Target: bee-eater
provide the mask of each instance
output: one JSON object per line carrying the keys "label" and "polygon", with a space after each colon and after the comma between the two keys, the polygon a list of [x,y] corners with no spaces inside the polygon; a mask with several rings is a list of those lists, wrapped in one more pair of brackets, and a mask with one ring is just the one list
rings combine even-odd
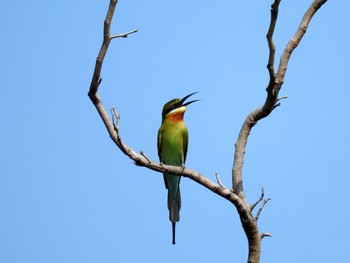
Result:
{"label": "bee-eater", "polygon": [[[184,166],[186,159],[188,144],[188,132],[184,122],[184,114],[188,105],[199,100],[195,100],[184,103],[185,100],[197,92],[194,92],[181,99],[177,98],[170,101],[165,104],[162,111],[162,123],[158,132],[158,154],[161,163],[169,165]],[[179,185],[181,177],[170,174],[164,174],[164,178],[165,186],[168,191],[167,203],[169,212],[169,218],[172,223],[172,244],[175,244],[175,224],[180,220],[179,212],[181,205],[181,201]]]}

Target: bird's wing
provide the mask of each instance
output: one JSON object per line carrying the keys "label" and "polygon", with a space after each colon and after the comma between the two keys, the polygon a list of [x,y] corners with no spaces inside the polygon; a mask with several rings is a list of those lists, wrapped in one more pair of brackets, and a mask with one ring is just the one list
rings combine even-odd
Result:
{"label": "bird's wing", "polygon": [[[157,144],[158,153],[159,159],[161,163],[163,162],[162,155],[162,130],[161,127],[158,131]],[[165,174],[163,174],[165,186],[167,190],[168,188],[168,186]]]}
{"label": "bird's wing", "polygon": [[184,165],[186,160],[188,145],[188,132],[186,128],[183,135],[183,152],[184,156],[182,157],[184,157],[183,164]]}
{"label": "bird's wing", "polygon": [[162,140],[162,135],[161,128],[158,130],[157,143],[158,154],[160,162],[162,162],[162,142],[161,144]]}

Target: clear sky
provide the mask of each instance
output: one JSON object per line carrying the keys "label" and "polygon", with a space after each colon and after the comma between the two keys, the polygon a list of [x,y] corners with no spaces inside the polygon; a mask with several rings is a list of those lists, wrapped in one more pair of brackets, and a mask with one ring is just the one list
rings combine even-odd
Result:
{"label": "clear sky", "polygon": [[[182,204],[181,220],[177,226],[177,245],[171,245],[171,226],[166,205],[166,192],[161,174],[136,166],[116,148],[110,139],[95,109],[87,96],[96,57],[102,41],[102,27],[109,1],[4,1],[1,10],[1,78],[0,115],[2,123],[0,161],[0,262],[12,263],[23,262],[47,263],[78,262],[246,262],[247,243],[235,209],[230,203],[186,178],[181,181]],[[234,144],[246,115],[265,101],[268,73],[266,69],[268,51],[265,37],[269,22],[271,1],[120,1],[116,10],[112,34],[122,33],[136,28],[140,31],[126,39],[116,39],[111,43],[102,72],[103,79],[99,93],[107,110],[115,105],[121,115],[121,133],[124,140],[136,151],[143,151],[151,158],[157,161],[156,136],[161,120],[161,108],[168,100],[198,91],[194,99],[202,100],[189,106],[185,118],[190,136],[186,167],[197,170],[213,181],[217,171],[225,185],[230,186]],[[254,127],[248,142],[244,167],[244,186],[249,202],[253,202],[260,196],[260,188],[264,185],[266,196],[273,198],[260,215],[259,231],[272,233],[274,237],[262,241],[262,262],[350,262],[349,238],[350,232],[349,192],[350,188],[349,90],[350,4],[348,0],[330,1],[317,13],[300,45],[292,55],[280,95],[289,96],[272,114]],[[304,12],[312,1],[283,0],[275,35],[277,58],[296,29]]]}

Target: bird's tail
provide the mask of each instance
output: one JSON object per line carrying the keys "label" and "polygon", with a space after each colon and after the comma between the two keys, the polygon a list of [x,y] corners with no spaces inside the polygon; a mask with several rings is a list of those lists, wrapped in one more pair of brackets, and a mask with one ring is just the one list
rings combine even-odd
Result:
{"label": "bird's tail", "polygon": [[177,223],[180,219],[180,215],[179,213],[181,206],[181,200],[180,189],[178,189],[177,193],[174,199],[170,193],[170,191],[168,191],[168,203],[169,215],[169,219],[172,223],[172,244],[175,244],[175,229],[176,221]]}

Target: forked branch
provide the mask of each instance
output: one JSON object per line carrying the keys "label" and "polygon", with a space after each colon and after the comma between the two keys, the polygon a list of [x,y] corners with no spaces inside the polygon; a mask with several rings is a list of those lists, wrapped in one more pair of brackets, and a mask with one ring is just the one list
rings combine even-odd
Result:
{"label": "forked branch", "polygon": [[186,168],[161,164],[153,161],[143,153],[137,153],[126,144],[121,138],[119,128],[120,117],[115,108],[111,110],[113,122],[111,121],[98,95],[98,89],[101,81],[100,74],[103,62],[111,40],[115,38],[128,36],[130,34],[137,32],[137,30],[133,30],[123,34],[112,36],[110,34],[110,27],[117,1],[115,0],[111,0],[109,6],[104,24],[104,36],[101,48],[97,57],[94,71],[88,95],[95,106],[110,136],[113,141],[123,153],[133,160],[136,165],[141,166],[148,167],[148,168],[161,173],[168,173],[185,176],[193,180],[207,188],[213,192],[223,197],[233,203],[243,218],[250,216],[244,206],[244,204],[233,192],[226,188],[221,187],[199,173],[190,169]]}
{"label": "forked branch", "polygon": [[121,38],[119,37],[125,38],[129,35],[138,32],[137,28],[128,32],[112,36],[110,34],[110,28],[111,24],[114,14],[115,8],[119,0],[110,0],[110,2],[106,17],[104,21],[104,32],[102,45],[96,60],[95,65],[94,71],[90,87],[88,94],[90,98],[95,105],[100,102],[99,98],[97,94],[97,91],[102,79],[100,77],[103,62],[108,49],[110,43],[112,39],[117,38]]}
{"label": "forked branch", "polygon": [[250,207],[250,211],[253,211],[257,204],[258,204],[263,200],[265,193],[264,194],[264,189],[262,186],[261,191],[261,195],[257,201],[253,203]]}
{"label": "forked branch", "polygon": [[272,199],[270,198],[266,199],[265,199],[261,205],[255,217],[255,220],[258,221],[260,215],[266,203]]}
{"label": "forked branch", "polygon": [[314,0],[313,2],[306,12],[295,34],[289,41],[281,56],[277,72],[274,71],[275,55],[275,47],[273,39],[273,36],[278,15],[278,11],[280,0],[275,0],[271,7],[271,20],[267,35],[267,39],[269,50],[268,62],[267,66],[270,78],[268,86],[266,90],[267,92],[267,96],[264,104],[249,114],[243,123],[235,145],[235,151],[232,172],[232,187],[234,192],[241,198],[246,200],[243,189],[242,172],[244,156],[247,142],[251,130],[258,121],[266,117],[277,107],[280,100],[286,98],[285,96],[279,98],[278,95],[284,80],[290,56],[302,39],[313,16],[317,11],[327,0]]}
{"label": "forked branch", "polygon": [[250,216],[244,206],[244,203],[232,191],[213,182],[199,173],[190,169],[181,167],[166,165],[150,160],[144,153],[138,154],[126,144],[121,138],[119,128],[120,117],[115,108],[111,110],[113,122],[110,119],[98,95],[98,89],[101,81],[100,74],[103,62],[111,40],[120,37],[126,37],[130,34],[137,32],[137,30],[133,30],[126,33],[113,36],[110,35],[110,27],[116,5],[118,1],[114,0],[111,0],[104,23],[104,36],[101,48],[97,57],[94,71],[88,95],[95,106],[110,136],[113,141],[123,153],[133,160],[136,165],[141,166],[148,167],[148,168],[161,173],[168,173],[185,176],[193,180],[207,188],[213,192],[225,198],[235,205],[240,214],[241,217],[246,218]]}
{"label": "forked branch", "polygon": [[248,263],[258,263],[260,260],[260,243],[262,238],[266,236],[273,236],[268,232],[260,234],[258,230],[257,221],[264,206],[269,199],[264,200],[255,217],[252,215],[252,211],[257,204],[263,200],[264,194],[263,189],[260,199],[250,207],[247,202],[243,189],[242,170],[245,151],[248,138],[252,128],[258,121],[267,116],[279,105],[279,101],[285,97],[277,97],[283,83],[289,59],[292,53],[302,39],[313,16],[317,11],[327,0],[314,0],[312,4],[305,14],[296,33],[289,41],[281,57],[277,72],[276,73],[274,68],[275,58],[275,46],[273,40],[273,36],[278,15],[278,8],[281,0],[275,0],[271,7],[271,19],[269,28],[267,34],[267,39],[269,50],[269,54],[267,67],[270,78],[267,89],[267,96],[264,105],[249,114],[243,124],[238,137],[235,147],[234,159],[232,171],[232,190],[225,188],[217,174],[218,185],[196,171],[186,168],[161,164],[153,161],[149,158],[143,152],[137,153],[121,140],[119,129],[119,115],[114,107],[112,110],[112,115],[113,121],[111,121],[98,95],[98,89],[101,82],[100,74],[103,62],[111,40],[117,38],[124,38],[133,33],[137,32],[137,30],[132,30],[126,33],[110,36],[110,26],[118,0],[111,0],[104,23],[104,35],[102,45],[96,60],[95,66],[88,94],[92,102],[95,106],[111,138],[121,151],[131,159],[133,160],[136,165],[143,166],[155,171],[162,173],[170,173],[176,175],[181,175],[189,178],[231,202],[236,208],[239,214],[242,226],[246,234],[249,245],[249,250]]}
{"label": "forked branch", "polygon": [[[244,192],[243,185],[242,172],[243,164],[247,141],[252,128],[253,128],[258,121],[268,116],[276,107],[280,106],[280,100],[286,98],[285,96],[279,98],[278,95],[284,80],[290,56],[302,39],[313,16],[317,11],[327,0],[314,0],[306,12],[295,34],[289,41],[281,56],[277,72],[275,72],[275,45],[273,39],[273,37],[278,16],[278,10],[281,0],[275,0],[271,6],[271,18],[269,28],[266,36],[269,50],[269,54],[267,67],[269,75],[269,82],[266,89],[267,95],[265,102],[261,107],[251,112],[244,121],[235,144],[235,149],[232,172],[232,186],[233,192],[239,196],[246,204],[248,206]],[[249,235],[242,222],[242,224],[248,238],[249,250],[248,262],[260,262],[260,240],[265,236],[270,236],[266,234],[258,235]],[[264,206],[269,199],[264,201],[257,214],[254,220],[255,223],[250,225],[255,228],[253,232],[255,233],[259,233],[258,228],[256,223]],[[257,203],[250,207],[251,211]],[[263,196],[259,201],[263,200]]]}

